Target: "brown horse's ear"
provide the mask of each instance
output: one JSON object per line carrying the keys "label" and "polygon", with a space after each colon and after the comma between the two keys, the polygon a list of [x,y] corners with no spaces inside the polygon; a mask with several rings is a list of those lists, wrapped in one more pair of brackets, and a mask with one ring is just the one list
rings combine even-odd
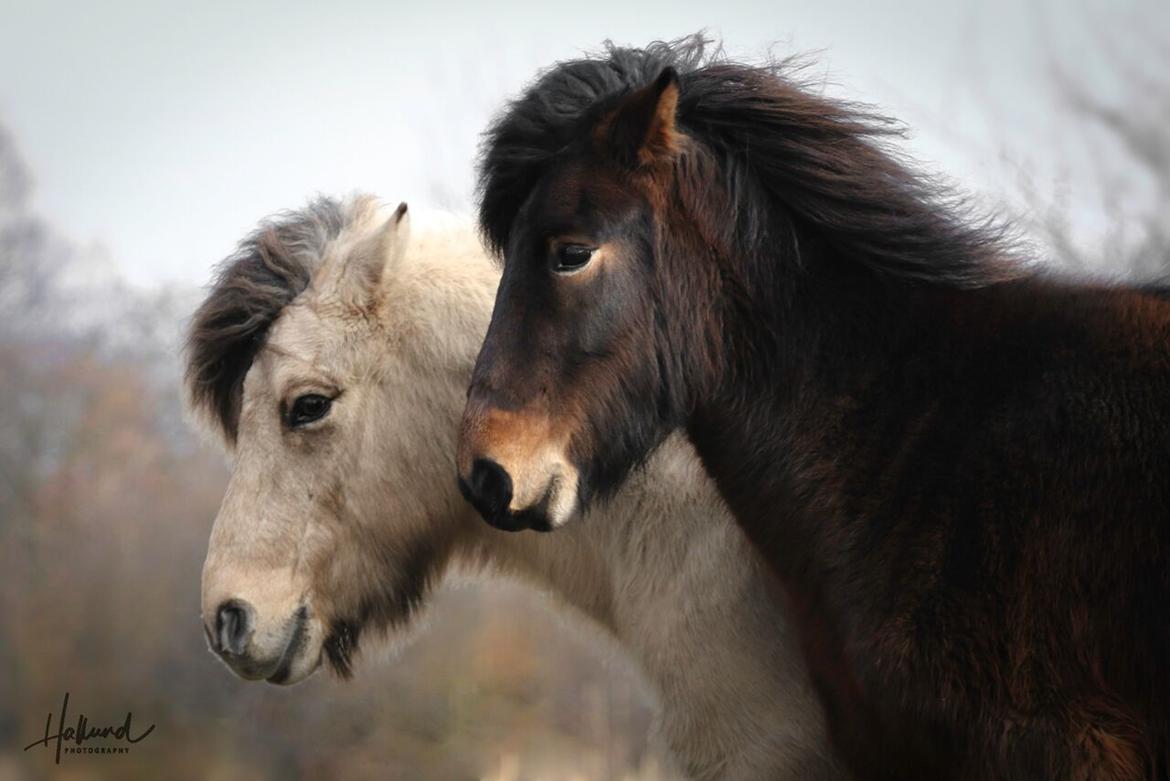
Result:
{"label": "brown horse's ear", "polygon": [[677,148],[678,134],[676,127],[676,114],[679,95],[679,78],[674,68],[666,67],[653,83],[626,96],[616,108],[601,119],[595,131],[595,138],[602,149],[622,163],[634,167],[648,166],[673,156]]}

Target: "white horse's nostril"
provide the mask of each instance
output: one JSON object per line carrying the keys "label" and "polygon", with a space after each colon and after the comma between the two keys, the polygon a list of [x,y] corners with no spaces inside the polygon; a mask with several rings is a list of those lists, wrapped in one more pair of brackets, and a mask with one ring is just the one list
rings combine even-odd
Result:
{"label": "white horse's nostril", "polygon": [[216,612],[216,627],[213,637],[213,645],[216,651],[222,654],[242,655],[248,644],[253,629],[252,609],[247,603],[233,598],[221,604]]}

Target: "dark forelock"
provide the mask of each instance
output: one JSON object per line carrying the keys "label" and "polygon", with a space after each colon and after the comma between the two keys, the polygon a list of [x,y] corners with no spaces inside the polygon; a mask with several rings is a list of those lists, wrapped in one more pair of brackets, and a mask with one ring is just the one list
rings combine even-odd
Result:
{"label": "dark forelock", "polygon": [[285,307],[304,291],[321,262],[328,243],[337,238],[352,216],[355,201],[340,201],[320,196],[303,209],[284,212],[266,220],[239,244],[235,251],[218,266],[210,292],[194,315],[187,335],[185,380],[191,405],[217,426],[228,443],[236,441],[244,378],[274,321]]}

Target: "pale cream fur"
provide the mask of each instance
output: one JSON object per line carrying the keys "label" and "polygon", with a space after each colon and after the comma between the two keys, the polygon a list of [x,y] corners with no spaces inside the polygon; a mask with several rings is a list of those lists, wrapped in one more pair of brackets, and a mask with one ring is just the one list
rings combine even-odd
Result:
{"label": "pale cream fur", "polygon": [[[644,675],[660,709],[659,731],[686,775],[696,778],[758,779],[842,777],[830,756],[822,713],[781,610],[769,599],[768,577],[727,513],[689,445],[680,437],[670,440],[612,502],[554,534],[499,532],[488,527],[465,505],[456,488],[454,452],[468,378],[489,318],[499,273],[467,228],[409,240],[385,210],[366,209],[333,243],[311,286],[281,314],[247,376],[231,481],[211,537],[202,583],[205,619],[227,598],[247,600],[257,613],[249,654],[262,661],[285,654],[294,614],[300,606],[308,609],[308,635],[293,664],[290,683],[315,671],[329,622],[401,576],[407,557],[426,551],[439,575],[457,570],[512,575],[551,592],[617,641]],[[278,405],[308,391],[337,396],[327,417],[301,431],[283,430]],[[398,635],[409,632],[409,622],[393,628]]]}

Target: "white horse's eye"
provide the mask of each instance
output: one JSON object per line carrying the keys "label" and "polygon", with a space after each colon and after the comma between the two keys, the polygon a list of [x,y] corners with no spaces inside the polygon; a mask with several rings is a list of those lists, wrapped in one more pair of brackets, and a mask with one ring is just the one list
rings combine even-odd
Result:
{"label": "white horse's eye", "polygon": [[329,412],[332,402],[330,398],[317,394],[307,394],[297,398],[292,405],[287,416],[287,422],[290,428],[297,428],[322,418]]}

